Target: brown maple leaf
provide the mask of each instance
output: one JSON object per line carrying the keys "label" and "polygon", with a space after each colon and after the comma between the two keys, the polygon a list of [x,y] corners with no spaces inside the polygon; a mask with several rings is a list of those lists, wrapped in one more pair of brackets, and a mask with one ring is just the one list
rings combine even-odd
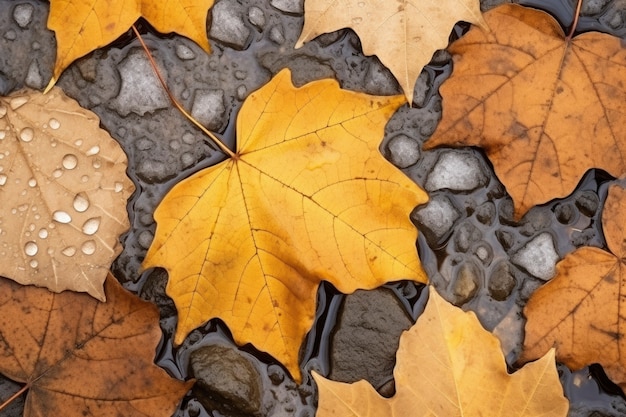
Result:
{"label": "brown maple leaf", "polygon": [[557,359],[573,369],[579,369],[593,363],[601,363],[610,379],[626,390],[626,341],[625,318],[622,312],[626,310],[626,191],[621,185],[611,185],[602,216],[603,230],[610,252],[594,247],[579,248],[557,264],[557,274],[551,281],[533,293],[524,310],[527,319],[523,352],[520,358],[521,362],[537,358],[553,346],[557,348]]}
{"label": "brown maple leaf", "polygon": [[153,363],[154,352],[161,337],[156,307],[129,293],[110,275],[105,286],[108,302],[102,303],[84,294],[69,292],[54,294],[45,289],[19,285],[12,281],[0,278],[0,372],[14,381],[26,384],[24,389],[28,389],[24,413],[25,417],[63,416],[70,417],[112,417],[123,416],[170,417],[183,395],[190,389],[194,381],[182,382],[169,377],[166,372]]}
{"label": "brown maple leaf", "polygon": [[626,50],[621,39],[606,34],[590,32],[572,38],[566,37],[558,23],[547,13],[507,3],[488,12],[484,16],[492,31],[488,33],[475,27],[449,47],[454,59],[453,75],[440,88],[443,99],[443,116],[438,128],[425,145],[427,149],[442,145],[479,146],[485,149],[498,177],[514,200],[516,218],[520,218],[530,207],[570,194],[588,168],[602,168],[617,177],[626,171]]}

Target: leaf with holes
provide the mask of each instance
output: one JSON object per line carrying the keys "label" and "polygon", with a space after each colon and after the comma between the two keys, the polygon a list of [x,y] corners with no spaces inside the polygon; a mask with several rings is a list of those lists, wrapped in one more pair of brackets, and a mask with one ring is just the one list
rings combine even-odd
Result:
{"label": "leaf with holes", "polygon": [[111,263],[122,250],[117,238],[129,227],[126,202],[134,187],[126,175],[127,159],[117,142],[105,131],[99,128],[99,119],[95,114],[82,108],[56,88],[46,95],[36,91],[24,90],[6,98],[0,98],[0,234],[0,275],[10,278],[22,284],[34,284],[58,292],[68,289],[87,293],[104,301],[103,284]]}
{"label": "leaf with holes", "polygon": [[69,292],[54,294],[44,289],[30,286],[25,287],[0,277],[0,372],[16,382],[25,383],[24,390],[28,390],[24,412],[24,417],[60,416],[71,417],[115,417],[119,416],[170,417],[183,395],[190,389],[193,381],[184,383],[168,376],[166,372],[153,363],[154,353],[162,335],[158,323],[159,314],[156,307],[127,292],[111,275],[104,285],[108,302],[102,303],[86,295]]}
{"label": "leaf with holes", "polygon": [[604,33],[587,32],[568,39],[559,25],[548,13],[507,3],[484,14],[491,31],[487,33],[475,27],[449,47],[454,59],[454,74],[442,84],[442,119],[434,134],[426,143],[426,149],[441,145],[479,146],[485,149],[498,177],[506,187],[514,202],[516,218],[520,218],[529,208],[570,194],[588,169],[601,168],[618,177],[626,171],[626,50],[621,39]]}
{"label": "leaf with holes", "polygon": [[579,369],[593,363],[600,363],[610,378],[626,390],[626,333],[624,329],[626,304],[624,289],[626,282],[626,190],[621,185],[611,185],[602,216],[603,231],[610,252],[594,247],[583,247],[567,255],[557,266],[557,275],[548,283],[533,293],[526,306],[524,312],[527,318],[524,347],[520,361],[531,360],[541,355],[553,346],[557,348],[557,359],[573,369]]}
{"label": "leaf with holes", "polygon": [[396,394],[390,398],[382,398],[365,380],[350,384],[332,381],[313,373],[319,392],[318,417],[343,416],[347,417],[390,416],[402,417],[441,416],[451,417],[472,416],[565,417],[568,411],[568,400],[564,397],[554,360],[554,349],[547,353],[540,359],[511,374],[507,373],[507,367],[497,338],[483,328],[473,312],[465,312],[447,302],[431,287],[427,306],[415,325],[401,335],[394,375]]}
{"label": "leaf with holes", "polygon": [[206,29],[207,10],[213,5],[214,0],[171,0],[165,1],[143,0],[51,0],[48,28],[54,31],[58,47],[55,66],[50,86],[54,84],[64,69],[77,59],[96,49],[109,44],[122,35],[142,16],[161,33],[169,33],[174,32],[192,39],[206,51],[210,52]]}
{"label": "leaf with holes", "polygon": [[428,64],[436,50],[447,47],[450,32],[457,22],[464,21],[485,27],[480,8],[480,2],[476,0],[446,0],[435,2],[415,0],[306,0],[304,4],[305,8],[305,22],[299,39],[296,44],[296,49],[320,34],[346,28],[352,28],[361,39],[364,54],[376,55],[391,72],[398,81],[409,103],[412,102],[415,83],[424,66]]}
{"label": "leaf with holes", "polygon": [[296,89],[292,84],[290,70],[283,70],[267,84],[246,99],[237,119],[237,150],[232,158],[204,170],[176,185],[166,196],[155,212],[157,227],[155,238],[145,258],[144,267],[163,266],[170,274],[167,291],[176,304],[179,319],[175,342],[179,345],[191,330],[215,316],[225,321],[239,344],[251,343],[282,361],[295,378],[299,380],[298,353],[303,339],[313,322],[317,289],[321,280],[329,281],[344,293],[375,288],[390,280],[409,279],[425,282],[427,278],[418,259],[416,247],[417,231],[408,216],[412,209],[427,200],[425,193],[399,170],[383,158],[379,150],[386,121],[405,100],[402,96],[379,97],[341,90],[335,80],[319,80]]}

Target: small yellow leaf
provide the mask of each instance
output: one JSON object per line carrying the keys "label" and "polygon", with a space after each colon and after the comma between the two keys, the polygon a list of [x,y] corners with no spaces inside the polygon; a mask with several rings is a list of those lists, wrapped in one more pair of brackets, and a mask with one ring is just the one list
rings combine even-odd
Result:
{"label": "small yellow leaf", "polygon": [[378,149],[386,121],[404,101],[402,96],[380,97],[341,90],[335,80],[316,81],[297,89],[292,85],[289,70],[284,70],[245,101],[237,121],[238,143],[235,157],[204,170],[175,186],[156,210],[157,232],[143,267],[164,266],[170,274],[167,292],[176,302],[179,318],[175,342],[180,344],[189,332],[211,318],[217,317],[226,322],[239,344],[251,343],[282,361],[296,379],[300,378],[298,350],[313,321],[317,288],[321,280],[328,280],[344,293],[374,288],[390,280],[411,279],[425,283],[427,279],[418,258],[415,244],[417,231],[409,219],[410,210],[427,200],[426,194],[400,171],[383,158]]}
{"label": "small yellow leaf", "polygon": [[483,329],[473,312],[464,312],[448,303],[431,288],[429,301],[424,312],[413,327],[402,334],[394,373],[396,393],[392,398],[382,398],[365,380],[350,384],[331,381],[312,372],[319,390],[319,403],[317,417],[339,416],[346,417],[388,416],[405,417],[438,416],[446,417],[465,416],[537,416],[548,417],[567,416],[568,402],[564,396],[555,365],[554,350],[550,350],[545,356],[512,374],[507,373],[506,365],[497,338]]}
{"label": "small yellow leaf", "polygon": [[392,73],[399,83],[409,103],[412,102],[415,83],[424,66],[431,61],[434,51],[447,47],[450,32],[458,21],[464,21],[486,27],[480,11],[480,4],[478,0],[447,0],[435,2],[416,0],[305,0],[305,23],[300,37],[296,44],[296,48],[321,34],[351,27],[361,39],[363,51],[366,55],[377,55],[380,60]]}
{"label": "small yellow leaf", "polygon": [[66,97],[60,89],[55,88],[46,96],[37,91],[25,90],[0,100],[0,232],[0,275],[10,278],[22,284],[34,284],[58,292],[68,289],[87,293],[104,301],[103,285],[111,263],[122,250],[117,238],[130,227],[125,203],[135,188],[125,174],[127,163],[126,156],[116,141],[105,131],[99,128],[99,118],[93,113],[81,108],[77,102]]}
{"label": "small yellow leaf", "polygon": [[128,30],[141,17],[145,17],[161,34],[174,32],[192,39],[208,53],[210,49],[206,32],[207,11],[213,4],[214,0],[171,0],[165,1],[143,0],[51,0],[48,28],[55,32],[58,49],[51,85],[58,79],[63,70],[75,60],[94,50],[109,44]]}

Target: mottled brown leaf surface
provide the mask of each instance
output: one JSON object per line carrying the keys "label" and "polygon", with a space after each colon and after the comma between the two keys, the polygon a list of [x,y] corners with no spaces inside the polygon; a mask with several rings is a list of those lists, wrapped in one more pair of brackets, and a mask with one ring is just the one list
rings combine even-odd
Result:
{"label": "mottled brown leaf surface", "polygon": [[0,372],[12,380],[27,384],[29,388],[25,404],[24,417],[62,416],[67,417],[117,417],[122,416],[169,417],[193,382],[182,382],[169,377],[165,371],[153,364],[155,350],[161,336],[156,307],[128,293],[111,275],[105,285],[108,302],[102,303],[85,294],[70,292],[55,294],[45,289],[28,286],[21,286],[10,280],[0,279]]}
{"label": "mottled brown leaf surface", "polygon": [[557,266],[557,275],[550,282],[539,289],[532,295],[524,310],[527,320],[523,354],[519,361],[532,360],[542,355],[552,347],[557,347],[557,359],[573,369],[578,369],[593,363],[600,363],[610,378],[626,390],[626,299],[626,191],[620,185],[612,185],[604,207],[603,216],[603,230],[610,252],[594,247],[583,247],[566,256]]}
{"label": "mottled brown leaf surface", "polygon": [[485,149],[498,177],[514,200],[516,218],[521,217],[530,207],[570,194],[589,168],[601,168],[618,177],[626,171],[626,51],[620,39],[606,34],[591,32],[567,39],[558,23],[547,13],[515,5],[504,5],[485,13],[485,19],[492,31],[488,33],[475,26],[448,49],[454,56],[454,74],[442,85],[443,109],[442,121],[425,147],[430,148],[441,145],[479,146]]}

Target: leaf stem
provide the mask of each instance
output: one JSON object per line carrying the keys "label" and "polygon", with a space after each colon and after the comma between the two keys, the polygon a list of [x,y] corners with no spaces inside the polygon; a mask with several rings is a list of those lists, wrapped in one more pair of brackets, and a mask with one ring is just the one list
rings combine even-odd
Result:
{"label": "leaf stem", "polygon": [[207,129],[190,114],[186,111],[173,95],[162,76],[152,55],[146,45],[142,37],[134,24],[133,23],[132,28],[143,48],[158,79],[172,103],[183,115],[206,135],[227,155],[232,158],[236,158],[235,153],[226,146],[217,136]]}
{"label": "leaf stem", "polygon": [[576,29],[579,18],[582,6],[582,0],[578,0],[573,21],[570,29],[569,33],[566,38],[566,42],[572,39]]}
{"label": "leaf stem", "polygon": [[17,398],[23,394],[23,393],[29,389],[29,384],[26,384],[18,391],[0,405],[0,411],[4,409],[6,407]]}

